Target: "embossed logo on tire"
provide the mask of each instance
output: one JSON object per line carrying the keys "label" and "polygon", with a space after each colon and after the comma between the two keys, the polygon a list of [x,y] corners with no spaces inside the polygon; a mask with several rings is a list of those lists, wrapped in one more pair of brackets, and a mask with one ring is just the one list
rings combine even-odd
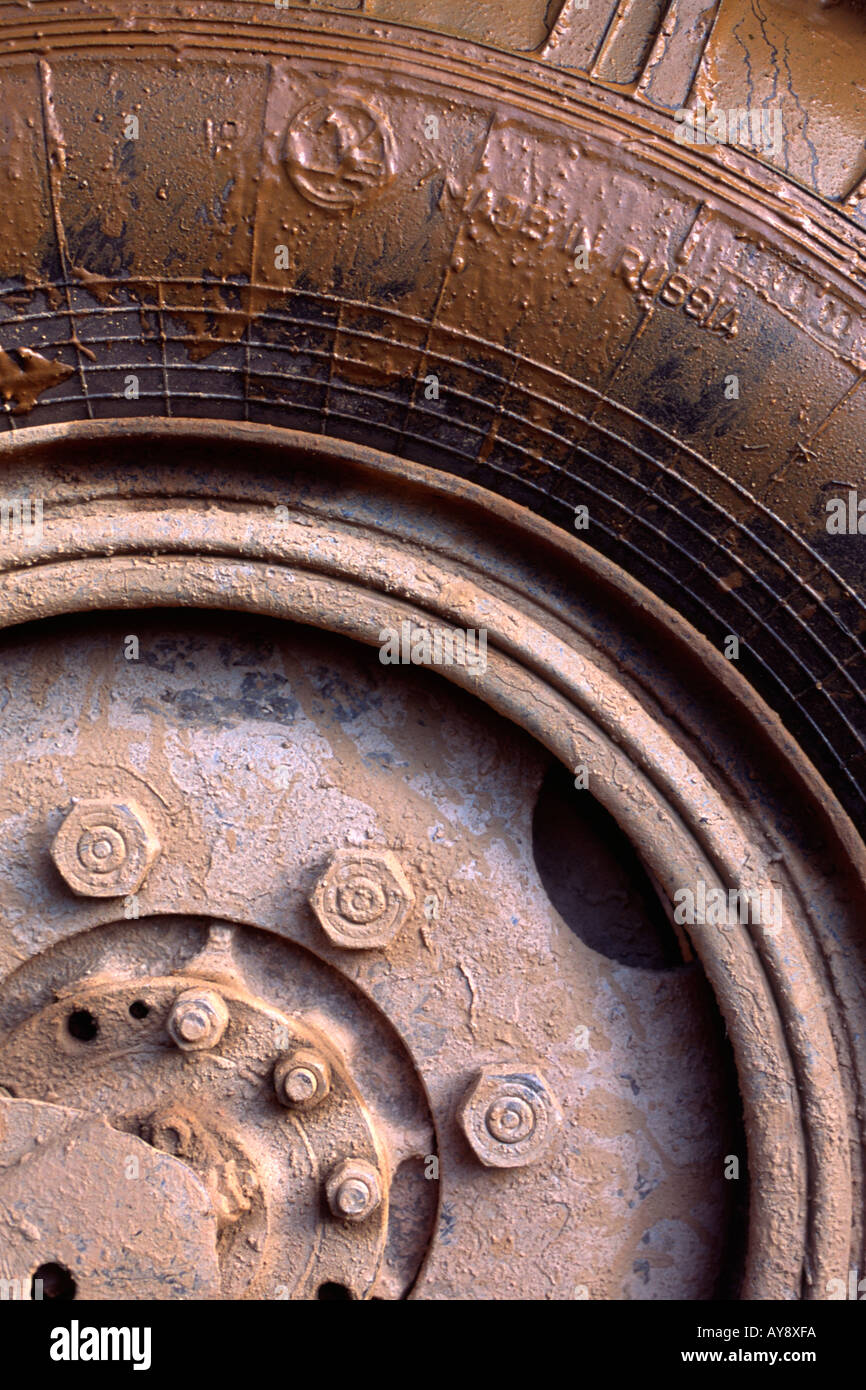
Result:
{"label": "embossed logo on tire", "polygon": [[386,185],[393,176],[395,169],[394,137],[386,119],[358,101],[348,100],[339,103],[319,102],[311,103],[298,112],[289,126],[286,144],[286,162],[289,175],[295,187],[308,200],[322,207],[340,209],[357,205]]}

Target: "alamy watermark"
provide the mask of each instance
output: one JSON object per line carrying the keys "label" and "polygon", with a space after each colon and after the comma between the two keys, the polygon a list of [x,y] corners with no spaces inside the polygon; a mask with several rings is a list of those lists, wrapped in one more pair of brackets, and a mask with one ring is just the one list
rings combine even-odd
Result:
{"label": "alamy watermark", "polygon": [[866,497],[861,498],[856,489],[849,489],[846,497],[834,497],[826,501],[825,508],[827,514],[826,529],[829,534],[837,534],[862,535],[866,534]]}
{"label": "alamy watermark", "polygon": [[866,1301],[866,1278],[860,1278],[858,1269],[854,1268],[849,1270],[847,1285],[845,1280],[841,1278],[833,1278],[827,1281],[826,1287],[827,1299],[835,1301],[843,1300],[858,1301]]}
{"label": "alamy watermark", "polygon": [[782,925],[782,892],[776,887],[769,887],[754,891],[739,889],[724,889],[708,885],[701,879],[692,887],[678,888],[674,894],[674,922],[681,925],[715,925],[723,927],[752,924],[773,932]]}
{"label": "alamy watermark", "polygon": [[40,1300],[44,1298],[43,1286],[44,1282],[41,1278],[26,1276],[22,1278],[0,1278],[0,1301],[19,1301]]}
{"label": "alamy watermark", "polygon": [[674,112],[674,119],[677,124],[675,139],[678,144],[714,145],[721,144],[746,147],[776,157],[781,156],[784,137],[784,128],[781,110],[777,107],[722,109],[707,108],[700,100],[693,109],[681,108]]}
{"label": "alamy watermark", "polygon": [[43,502],[41,498],[0,498],[0,542],[22,539],[26,543],[40,543],[43,535]]}
{"label": "alamy watermark", "polygon": [[399,629],[383,629],[379,635],[380,650],[379,659],[382,664],[461,667],[483,673],[487,667],[487,629],[422,628],[404,620]]}
{"label": "alamy watermark", "polygon": [[78,1320],[72,1320],[69,1327],[55,1327],[51,1333],[50,1358],[54,1361],[120,1361],[131,1362],[134,1371],[151,1369],[152,1328],[148,1327],[101,1327],[81,1326]]}

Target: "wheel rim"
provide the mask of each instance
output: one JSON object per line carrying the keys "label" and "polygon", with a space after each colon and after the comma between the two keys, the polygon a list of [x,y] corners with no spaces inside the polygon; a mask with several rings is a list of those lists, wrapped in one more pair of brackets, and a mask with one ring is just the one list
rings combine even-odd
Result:
{"label": "wheel rim", "polygon": [[[256,426],[212,426],[195,422],[116,422],[17,433],[16,462],[50,500],[42,535],[7,547],[0,591],[8,624],[81,611],[164,607],[219,608],[301,622],[377,647],[384,629],[486,629],[487,669],[452,666],[441,673],[527,732],[570,769],[586,766],[591,790],[629,837],[664,896],[697,882],[759,894],[770,882],[781,887],[785,913],[775,928],[697,929],[690,934],[731,1036],[745,1110],[751,1186],[746,1298],[825,1297],[830,1279],[847,1277],[857,1201],[849,1153],[857,1153],[856,1098],[846,1079],[857,1068],[855,979],[839,977],[852,956],[824,954],[829,939],[854,945],[864,881],[862,848],[849,824],[800,754],[727,664],[663,606],[588,550],[469,484],[447,480],[372,451]],[[719,717],[702,724],[710,695],[736,718],[750,751],[775,769],[747,804],[734,751],[719,738]],[[201,913],[203,906],[162,892],[144,899],[145,914]],[[780,786],[795,787],[804,811],[783,838],[787,810],[778,803]],[[827,857],[811,849],[804,823],[819,816]],[[91,908],[69,933],[112,920],[111,908]],[[124,457],[134,506],[120,502],[115,469]],[[237,921],[236,902],[210,898],[207,913]],[[689,662],[688,680],[670,676],[673,653]],[[687,708],[683,690],[702,687],[703,709]],[[636,630],[651,638],[638,654],[629,644]],[[5,971],[15,964],[15,949],[7,942]],[[537,560],[524,559],[527,533]]]}

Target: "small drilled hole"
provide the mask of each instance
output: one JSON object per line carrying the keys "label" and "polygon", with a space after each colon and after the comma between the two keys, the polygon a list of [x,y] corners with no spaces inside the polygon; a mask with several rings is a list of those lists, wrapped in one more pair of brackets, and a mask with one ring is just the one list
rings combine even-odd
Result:
{"label": "small drilled hole", "polygon": [[87,1010],[75,1010],[68,1018],[67,1025],[70,1035],[82,1042],[92,1041],[98,1035],[99,1027],[97,1019]]}
{"label": "small drilled hole", "polygon": [[143,1000],[134,1000],[129,1007],[129,1013],[135,1019],[144,1019],[149,1013],[151,1009]]}
{"label": "small drilled hole", "polygon": [[353,1296],[350,1290],[343,1284],[328,1282],[319,1286],[317,1293],[317,1299],[327,1301],[351,1301]]}
{"label": "small drilled hole", "polygon": [[76,1282],[68,1268],[57,1263],[47,1263],[40,1266],[34,1273],[31,1283],[31,1299],[42,1298],[46,1300],[69,1301],[75,1298],[77,1290]]}

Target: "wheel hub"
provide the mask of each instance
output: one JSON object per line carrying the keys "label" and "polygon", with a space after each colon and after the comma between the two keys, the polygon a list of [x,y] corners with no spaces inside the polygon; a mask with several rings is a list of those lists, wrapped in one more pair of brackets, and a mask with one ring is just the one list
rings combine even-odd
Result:
{"label": "wheel hub", "polygon": [[[0,1075],[9,1091],[55,1104],[101,1114],[115,1130],[137,1137],[192,1169],[207,1193],[213,1217],[213,1243],[223,1297],[314,1297],[323,1286],[338,1287],[354,1298],[368,1297],[379,1282],[389,1298],[406,1293],[384,1265],[392,1160],[425,1159],[435,1152],[431,1120],[389,1151],[335,1038],[309,1018],[284,1013],[245,992],[239,973],[225,974],[235,928],[227,924],[210,924],[208,948],[182,973],[120,981],[83,981],[15,1029],[0,1052]],[[406,1175],[414,1179],[416,1206],[429,1206],[418,1164],[408,1166],[401,1187],[406,1200]],[[40,1252],[48,1259],[59,1231],[50,1227],[40,1232]],[[224,1028],[208,1031],[208,1007],[213,1001],[225,1018]],[[135,1246],[149,1246],[160,1223],[148,1223]],[[92,1296],[87,1277],[78,1274],[79,1296]],[[413,1278],[426,1248],[423,1243],[414,1253]],[[380,1055],[378,1064],[387,1075],[388,1058]],[[129,1180],[139,1177],[135,1159]]]}

